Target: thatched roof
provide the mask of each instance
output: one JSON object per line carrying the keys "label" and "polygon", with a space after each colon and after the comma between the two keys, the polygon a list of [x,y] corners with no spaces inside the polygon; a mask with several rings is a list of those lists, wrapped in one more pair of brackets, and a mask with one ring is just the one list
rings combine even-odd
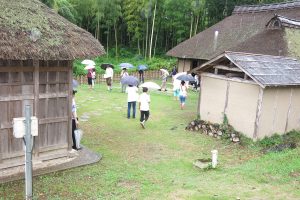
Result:
{"label": "thatched roof", "polygon": [[250,77],[257,83],[264,88],[266,87],[279,86],[300,86],[300,62],[293,58],[278,56],[265,55],[257,54],[244,53],[240,52],[226,52],[211,60],[199,67],[194,69],[193,71],[204,72],[210,68],[222,62],[226,59],[239,69]]}
{"label": "thatched roof", "polygon": [[76,58],[82,58],[93,57],[105,54],[105,51],[103,47],[91,34],[75,25],[59,15],[38,0],[0,0],[0,59],[9,60],[26,60],[30,59],[45,60],[73,60]]}
{"label": "thatched roof", "polygon": [[[201,59],[208,60],[226,51],[239,51],[253,53],[258,53],[272,55],[297,56],[293,54],[299,54],[300,58],[300,50],[296,52],[289,49],[288,39],[286,36],[285,29],[281,28],[275,31],[269,30],[266,26],[268,23],[276,14],[297,22],[300,18],[300,1],[293,2],[287,2],[283,3],[258,6],[250,6],[236,7],[232,15],[226,18],[220,22],[201,32],[189,39],[181,43],[166,53],[168,55],[180,58]],[[216,30],[218,34],[217,40],[214,39]],[[296,30],[300,32],[297,28]]]}

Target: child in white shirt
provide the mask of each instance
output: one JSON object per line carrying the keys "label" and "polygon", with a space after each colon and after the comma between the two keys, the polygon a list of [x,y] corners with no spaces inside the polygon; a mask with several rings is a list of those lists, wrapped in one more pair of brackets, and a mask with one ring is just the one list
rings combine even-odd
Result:
{"label": "child in white shirt", "polygon": [[145,128],[145,123],[148,119],[150,114],[150,105],[149,107],[150,101],[150,95],[147,94],[148,88],[144,87],[143,88],[143,93],[140,95],[139,100],[139,107],[141,115],[140,116],[140,123],[143,128]]}

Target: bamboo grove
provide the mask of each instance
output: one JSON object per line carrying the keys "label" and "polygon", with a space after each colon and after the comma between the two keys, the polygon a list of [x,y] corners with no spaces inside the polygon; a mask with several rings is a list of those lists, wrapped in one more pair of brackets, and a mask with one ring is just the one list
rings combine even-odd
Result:
{"label": "bamboo grove", "polygon": [[150,58],[158,54],[162,54],[179,43],[193,36],[199,32],[216,23],[230,14],[236,5],[271,3],[283,1],[277,0],[41,0],[41,1],[72,22],[92,33],[95,37],[101,41],[109,55],[118,57],[121,47],[125,47],[130,50],[146,58]]}

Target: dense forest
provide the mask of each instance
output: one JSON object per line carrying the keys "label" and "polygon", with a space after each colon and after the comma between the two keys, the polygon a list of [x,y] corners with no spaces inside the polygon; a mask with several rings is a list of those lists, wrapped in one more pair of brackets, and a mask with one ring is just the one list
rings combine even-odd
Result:
{"label": "dense forest", "polygon": [[279,2],[284,2],[279,0],[41,0],[41,1],[72,22],[92,33],[104,45],[108,55],[112,57],[118,57],[124,47],[146,58],[150,58],[158,54],[163,54],[168,50],[175,46],[179,43],[193,36],[199,32],[216,23],[232,13],[234,6],[238,5],[261,4]]}

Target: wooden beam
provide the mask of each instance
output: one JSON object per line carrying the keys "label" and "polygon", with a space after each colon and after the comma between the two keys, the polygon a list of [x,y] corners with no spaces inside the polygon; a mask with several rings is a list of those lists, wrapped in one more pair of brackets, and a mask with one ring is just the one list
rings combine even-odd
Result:
{"label": "wooden beam", "polygon": [[285,131],[283,132],[286,133],[287,132],[289,119],[291,111],[292,102],[293,94],[293,89],[291,88],[290,90],[290,94],[289,105],[287,114],[286,119]]}
{"label": "wooden beam", "polygon": [[224,70],[238,72],[244,72],[242,70],[236,67],[229,67],[221,65],[214,66],[215,69],[219,69]]}
{"label": "wooden beam", "polygon": [[260,118],[262,109],[263,95],[264,91],[263,88],[260,87],[260,91],[259,92],[257,104],[256,117],[254,127],[253,139],[256,140],[257,140],[258,135],[257,135],[259,128]]}
{"label": "wooden beam", "polygon": [[17,101],[28,100],[32,100],[34,99],[34,95],[24,95],[22,96],[15,96],[1,97],[0,95],[0,102],[6,102]]}
{"label": "wooden beam", "polygon": [[[34,88],[34,103],[33,116],[34,116],[38,117],[39,109],[39,60],[33,60],[34,74],[33,72]],[[34,140],[35,140],[34,145],[33,152],[35,156],[39,156],[40,147],[40,143],[38,142],[38,138],[35,137]]]}
{"label": "wooden beam", "polygon": [[227,86],[226,90],[225,103],[223,112],[224,114],[225,115],[227,111],[228,104],[228,100],[230,87],[230,82],[231,81],[227,80]]}

